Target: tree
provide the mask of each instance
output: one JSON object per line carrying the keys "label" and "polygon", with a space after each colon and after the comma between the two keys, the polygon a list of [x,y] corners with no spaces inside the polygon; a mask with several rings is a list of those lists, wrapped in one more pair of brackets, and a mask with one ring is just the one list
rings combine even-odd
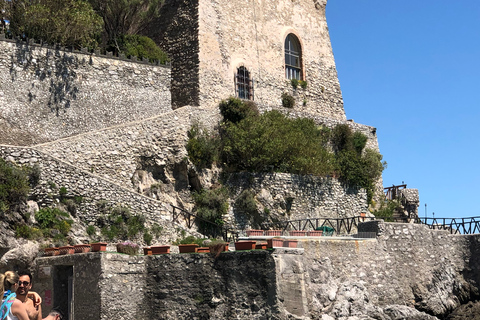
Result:
{"label": "tree", "polygon": [[119,42],[122,36],[127,35],[141,34],[152,20],[159,16],[159,11],[163,0],[88,0],[97,13],[102,17],[104,24],[104,43],[112,48],[117,52],[122,52],[122,48]]}
{"label": "tree", "polygon": [[66,46],[73,46],[77,48],[86,47],[95,47],[101,33],[102,27],[101,17],[97,15],[90,4],[85,0],[13,0],[10,9],[8,13],[11,20],[11,30],[13,34],[42,40],[54,44],[60,44]]}

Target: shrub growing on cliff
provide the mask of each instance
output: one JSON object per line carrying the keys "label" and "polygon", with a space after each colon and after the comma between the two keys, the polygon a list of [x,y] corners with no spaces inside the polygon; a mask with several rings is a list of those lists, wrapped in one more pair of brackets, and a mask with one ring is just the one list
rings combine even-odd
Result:
{"label": "shrub growing on cliff", "polygon": [[26,202],[28,194],[30,190],[29,186],[28,177],[25,171],[21,168],[12,164],[8,163],[0,157],[0,213],[6,213],[15,206],[20,204]]}
{"label": "shrub growing on cliff", "polygon": [[218,228],[224,225],[223,217],[228,211],[228,190],[224,187],[220,187],[220,188],[209,190],[204,189],[199,192],[193,192],[193,198],[195,202],[197,211],[197,216],[202,219],[197,220],[199,231],[204,234],[208,235],[215,236],[222,231]]}
{"label": "shrub growing on cliff", "polygon": [[367,138],[365,135],[359,132],[353,132],[348,125],[341,124],[335,127],[332,134],[332,144],[335,151],[337,170],[342,181],[351,185],[365,188],[367,192],[368,201],[371,202],[374,192],[375,186],[375,182],[380,176],[386,166],[386,162],[382,162],[382,155],[376,151],[371,149],[365,149]]}
{"label": "shrub growing on cliff", "polygon": [[45,237],[49,237],[58,238],[57,236],[63,237],[67,236],[70,230],[74,220],[71,220],[69,214],[57,208],[48,208],[42,208],[35,214],[35,218],[41,229]]}
{"label": "shrub growing on cliff", "polygon": [[270,172],[286,172],[300,174],[308,174],[325,175],[330,173],[334,170],[333,156],[325,149],[326,141],[323,130],[317,126],[312,119],[303,118],[291,119],[277,111],[269,111],[257,117],[249,117],[235,125],[231,124],[224,127],[224,132],[222,136],[222,142],[221,159],[231,171]]}
{"label": "shrub growing on cliff", "polygon": [[145,230],[145,218],[141,215],[132,215],[129,209],[125,207],[120,206],[112,209],[110,213],[105,217],[104,224],[106,224],[102,227],[101,232],[108,240],[115,240],[113,239],[122,240],[133,239],[139,234]]}
{"label": "shrub growing on cliff", "polygon": [[220,141],[217,134],[209,131],[205,129],[201,129],[198,124],[194,124],[188,132],[188,137],[189,139],[186,146],[187,151],[190,161],[199,169],[210,168],[214,162],[218,160],[218,150]]}
{"label": "shrub growing on cliff", "polygon": [[286,93],[282,93],[281,98],[283,107],[288,108],[293,108],[295,105],[295,99],[290,95]]}
{"label": "shrub growing on cliff", "polygon": [[221,115],[223,116],[223,121],[226,122],[237,123],[246,118],[249,117],[257,116],[259,113],[258,109],[256,105],[253,101],[243,101],[237,98],[231,97],[226,100],[222,100],[219,106]]}
{"label": "shrub growing on cliff", "polygon": [[118,43],[121,52],[129,58],[133,56],[137,57],[140,59],[145,58],[152,62],[157,61],[162,64],[168,61],[168,57],[166,53],[161,50],[155,43],[153,40],[145,36],[135,35],[124,35],[119,38]]}

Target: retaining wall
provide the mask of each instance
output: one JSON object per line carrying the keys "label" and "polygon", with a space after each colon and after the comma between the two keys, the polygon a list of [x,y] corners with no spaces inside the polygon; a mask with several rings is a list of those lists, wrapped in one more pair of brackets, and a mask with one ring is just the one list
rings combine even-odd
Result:
{"label": "retaining wall", "polygon": [[73,52],[59,48],[47,47],[25,42],[0,39],[0,97],[1,113],[0,144],[27,145],[53,140],[118,124],[151,117],[171,110],[170,77],[170,67],[119,59],[82,52]]}

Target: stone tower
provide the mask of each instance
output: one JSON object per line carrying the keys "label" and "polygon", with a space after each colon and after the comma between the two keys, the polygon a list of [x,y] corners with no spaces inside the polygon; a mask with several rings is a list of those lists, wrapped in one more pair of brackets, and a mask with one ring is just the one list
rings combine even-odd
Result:
{"label": "stone tower", "polygon": [[[172,105],[174,109],[185,105],[202,106],[211,106],[230,96],[253,100],[261,106],[281,106],[281,94],[287,92],[296,98],[296,108],[321,116],[345,121],[345,113],[327,26],[325,11],[327,0],[165,0],[157,30],[152,30],[152,36],[169,54],[172,59]],[[290,82],[292,78],[304,81],[295,89]]]}

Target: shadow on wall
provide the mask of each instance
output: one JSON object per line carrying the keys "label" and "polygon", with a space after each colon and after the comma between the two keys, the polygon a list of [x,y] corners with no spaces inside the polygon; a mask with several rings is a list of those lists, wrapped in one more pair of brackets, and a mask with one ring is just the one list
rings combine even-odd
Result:
{"label": "shadow on wall", "polygon": [[[34,74],[41,82],[48,81],[50,82],[48,87],[49,95],[47,104],[52,112],[59,116],[60,112],[65,112],[71,105],[71,101],[77,99],[78,87],[74,84],[77,79],[77,73],[73,70],[77,69],[80,63],[85,63],[85,59],[80,60],[75,56],[69,56],[58,48],[52,49],[48,49],[47,54],[40,58],[34,58],[31,52],[36,49],[21,41],[17,41],[17,48],[13,54],[10,67],[10,75],[13,83],[18,80],[17,69],[22,68],[23,70],[32,69]],[[29,90],[28,97],[29,102],[33,102],[37,97]],[[36,85],[32,82],[32,88]]]}

